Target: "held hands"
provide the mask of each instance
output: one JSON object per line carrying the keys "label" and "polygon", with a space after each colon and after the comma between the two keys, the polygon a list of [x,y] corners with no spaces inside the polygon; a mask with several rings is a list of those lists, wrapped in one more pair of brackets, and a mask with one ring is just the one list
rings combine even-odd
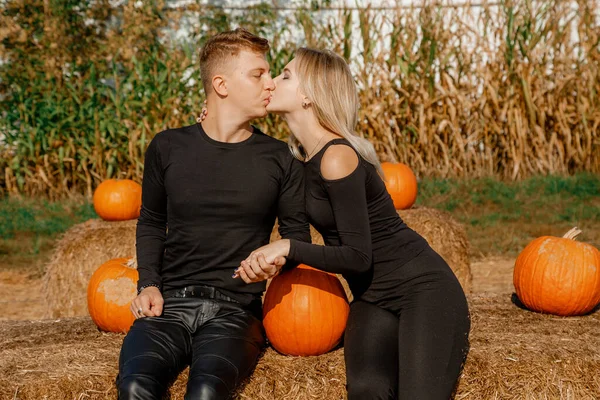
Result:
{"label": "held hands", "polygon": [[153,286],[150,286],[143,289],[139,295],[133,300],[130,306],[130,309],[136,319],[145,317],[160,316],[162,313],[164,301],[163,297],[159,289]]}
{"label": "held hands", "polygon": [[240,265],[234,272],[233,278],[241,277],[245,283],[251,283],[258,282],[269,279],[277,275],[285,263],[289,253],[290,243],[288,239],[282,239],[261,247],[252,252]]}

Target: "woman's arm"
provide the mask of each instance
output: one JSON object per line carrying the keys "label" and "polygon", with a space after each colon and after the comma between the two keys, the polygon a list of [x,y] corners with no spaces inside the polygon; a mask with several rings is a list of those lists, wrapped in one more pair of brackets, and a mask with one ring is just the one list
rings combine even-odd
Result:
{"label": "woman's arm", "polygon": [[321,162],[321,171],[332,208],[341,245],[337,246],[323,246],[307,243],[293,239],[288,240],[283,239],[257,249],[249,256],[248,261],[262,253],[268,262],[280,256],[285,257],[298,263],[303,263],[328,272],[346,274],[353,274],[365,272],[371,267],[372,259],[372,247],[366,195],[366,181],[365,170],[360,166],[358,157],[352,148],[344,145],[332,145],[326,151]]}
{"label": "woman's arm", "polygon": [[321,162],[320,170],[328,195],[340,241],[340,246],[325,246],[311,245],[297,241],[291,240],[288,258],[328,272],[346,274],[353,274],[365,272],[372,266],[372,249],[370,225],[366,194],[366,176],[364,168],[360,165],[358,156],[351,147],[344,145],[332,145],[326,150]]}

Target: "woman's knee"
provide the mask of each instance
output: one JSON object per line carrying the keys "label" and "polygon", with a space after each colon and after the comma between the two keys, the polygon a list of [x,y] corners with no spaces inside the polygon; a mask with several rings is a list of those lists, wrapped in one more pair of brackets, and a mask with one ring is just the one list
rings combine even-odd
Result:
{"label": "woman's knee", "polygon": [[359,379],[355,379],[347,383],[348,400],[385,400],[396,399],[396,384],[382,382],[378,379],[369,379],[369,377],[362,377]]}

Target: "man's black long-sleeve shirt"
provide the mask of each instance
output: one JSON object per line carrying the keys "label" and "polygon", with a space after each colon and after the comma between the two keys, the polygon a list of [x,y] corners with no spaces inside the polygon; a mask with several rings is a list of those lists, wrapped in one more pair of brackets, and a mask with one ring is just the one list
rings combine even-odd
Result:
{"label": "man's black long-sleeve shirt", "polygon": [[242,142],[226,143],[212,140],[198,123],[191,126],[163,131],[154,137],[147,149],[142,187],[142,208],[137,227],[136,241],[139,276],[138,287],[156,283],[166,290],[192,285],[211,285],[244,304],[265,290],[265,282],[246,284],[239,278],[232,278],[233,272],[253,250],[268,243],[276,216],[279,221],[279,231],[282,237],[310,242],[309,226],[305,215],[303,165],[290,154],[287,144],[266,135],[255,128],[250,137]]}

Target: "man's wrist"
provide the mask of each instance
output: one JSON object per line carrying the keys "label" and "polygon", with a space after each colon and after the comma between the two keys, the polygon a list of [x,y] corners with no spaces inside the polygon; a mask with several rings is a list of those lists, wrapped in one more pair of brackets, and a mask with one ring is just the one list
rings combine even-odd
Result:
{"label": "man's wrist", "polygon": [[151,283],[144,285],[139,288],[137,294],[139,295],[145,289],[149,287],[156,287],[160,292],[162,288],[160,284],[154,283]]}

